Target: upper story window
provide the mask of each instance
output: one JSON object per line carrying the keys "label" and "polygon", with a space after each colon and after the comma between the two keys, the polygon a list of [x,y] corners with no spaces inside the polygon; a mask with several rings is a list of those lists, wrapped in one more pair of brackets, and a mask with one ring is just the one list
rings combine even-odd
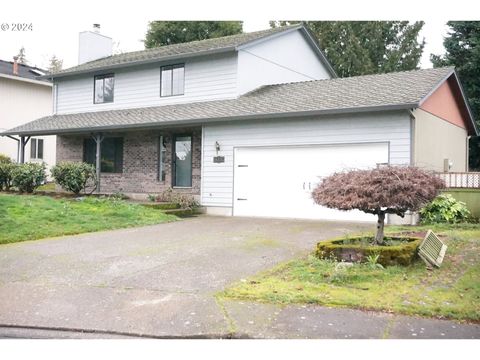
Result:
{"label": "upper story window", "polygon": [[95,76],[94,81],[94,104],[101,103],[106,103],[113,102],[114,90],[114,74],[108,74],[104,75]]}
{"label": "upper story window", "polygon": [[175,64],[177,65],[161,66],[161,97],[180,95],[184,95],[184,64]]}
{"label": "upper story window", "polygon": [[37,139],[33,138],[31,139],[30,158],[33,159],[43,159],[43,155],[44,141],[43,139]]}

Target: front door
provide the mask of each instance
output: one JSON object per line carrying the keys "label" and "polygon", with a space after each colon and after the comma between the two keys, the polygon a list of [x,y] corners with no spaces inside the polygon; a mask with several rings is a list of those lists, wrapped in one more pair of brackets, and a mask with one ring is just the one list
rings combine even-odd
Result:
{"label": "front door", "polygon": [[173,158],[173,187],[192,187],[192,137],[189,135],[174,135],[173,148],[174,146],[173,153],[174,153]]}

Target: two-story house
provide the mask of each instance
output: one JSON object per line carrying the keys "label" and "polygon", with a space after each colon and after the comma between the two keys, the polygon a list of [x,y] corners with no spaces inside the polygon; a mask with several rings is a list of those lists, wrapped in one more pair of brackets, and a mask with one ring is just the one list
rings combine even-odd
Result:
{"label": "two-story house", "polygon": [[116,55],[111,56],[111,40],[95,32],[81,36],[80,59],[89,61],[46,77],[54,82],[54,114],[3,133],[20,137],[53,134],[57,135],[57,161],[84,161],[96,164],[100,179],[100,192],[158,193],[168,188],[195,195],[210,214],[353,220],[375,220],[372,216],[358,212],[340,212],[314,205],[309,194],[319,179],[334,172],[352,168],[368,168],[383,164],[412,164],[443,172],[445,162],[455,171],[466,170],[467,137],[477,131],[454,68],[442,68],[338,79],[311,32],[302,25],[291,26]]}
{"label": "two-story house", "polygon": [[[16,59],[9,61],[0,60],[0,133],[14,127],[27,123],[40,117],[52,114],[52,83],[46,80],[37,80],[38,76],[45,75],[46,71],[39,68],[18,63]],[[56,145],[55,140],[55,136],[34,136],[26,144],[24,155],[24,161],[41,162],[45,162],[49,168],[55,164]],[[0,137],[0,153],[9,156],[12,160],[20,162],[20,143],[18,138]]]}

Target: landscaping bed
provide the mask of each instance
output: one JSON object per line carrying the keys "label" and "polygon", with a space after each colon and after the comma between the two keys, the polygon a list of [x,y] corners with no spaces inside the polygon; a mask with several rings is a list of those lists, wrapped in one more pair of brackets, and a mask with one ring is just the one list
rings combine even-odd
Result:
{"label": "landscaping bed", "polygon": [[317,246],[315,254],[320,259],[336,259],[337,261],[354,262],[365,262],[369,258],[376,257],[376,262],[384,266],[399,265],[410,265],[416,257],[418,244],[419,245],[423,239],[418,237],[396,236],[387,236],[384,240],[384,245],[371,245],[373,238],[364,236],[342,238],[319,242]]}
{"label": "landscaping bed", "polygon": [[176,216],[164,213],[163,211],[144,207],[138,204],[129,203],[114,197],[101,197],[57,198],[49,196],[0,194],[0,244],[51,237],[122,228],[155,224],[177,220]]}
{"label": "landscaping bed", "polygon": [[423,233],[431,227],[449,247],[443,263],[439,269],[429,270],[422,261],[417,261],[408,266],[393,265],[382,268],[371,262],[358,263],[348,266],[334,259],[320,259],[312,255],[282,264],[258,275],[239,282],[217,295],[221,298],[267,302],[281,304],[301,303],[364,309],[440,318],[444,318],[480,322],[480,237],[480,228],[474,224],[438,225],[430,227],[389,227],[387,236],[401,232]]}

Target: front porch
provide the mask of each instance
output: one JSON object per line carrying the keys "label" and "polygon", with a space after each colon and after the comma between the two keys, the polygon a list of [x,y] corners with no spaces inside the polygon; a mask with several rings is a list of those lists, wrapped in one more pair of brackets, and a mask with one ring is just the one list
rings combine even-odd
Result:
{"label": "front porch", "polygon": [[[57,135],[57,163],[68,161],[93,163],[96,167],[99,175],[99,193],[111,193],[120,192],[131,195],[142,194],[157,194],[171,187],[175,191],[190,194],[196,197],[200,196],[201,166],[201,127],[187,127],[166,129],[154,129],[142,131],[132,131]],[[100,151],[100,158],[97,159],[98,147]]]}

